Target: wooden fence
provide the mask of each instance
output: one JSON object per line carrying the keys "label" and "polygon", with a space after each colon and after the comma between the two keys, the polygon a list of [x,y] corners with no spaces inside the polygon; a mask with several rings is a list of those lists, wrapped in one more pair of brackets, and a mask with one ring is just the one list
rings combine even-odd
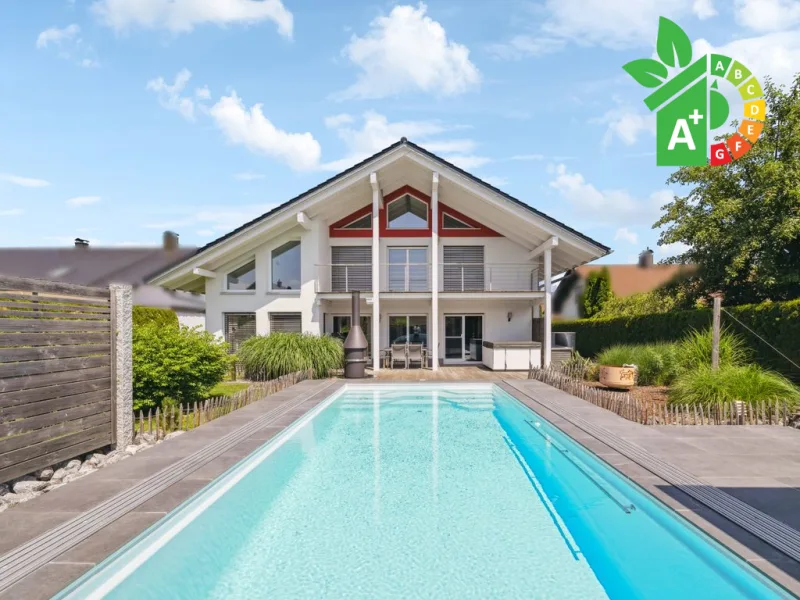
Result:
{"label": "wooden fence", "polygon": [[114,424],[112,334],[115,328],[109,290],[36,280],[0,276],[0,483],[107,445],[114,441]]}
{"label": "wooden fence", "polygon": [[583,368],[571,369],[553,367],[545,369],[534,368],[529,371],[529,378],[545,383],[614,413],[628,420],[645,425],[788,425],[793,417],[785,402],[771,401],[763,401],[753,405],[742,402],[723,402],[710,406],[669,403],[635,398],[630,392],[619,392],[589,385],[583,379]]}
{"label": "wooden fence", "polygon": [[163,410],[159,407],[155,410],[139,411],[134,420],[134,428],[137,435],[151,434],[154,440],[162,439],[169,433],[180,430],[184,431],[192,429],[266,397],[302,381],[313,377],[313,369],[285,375],[270,381],[254,383],[247,388],[226,397],[217,397],[190,404],[171,405]]}

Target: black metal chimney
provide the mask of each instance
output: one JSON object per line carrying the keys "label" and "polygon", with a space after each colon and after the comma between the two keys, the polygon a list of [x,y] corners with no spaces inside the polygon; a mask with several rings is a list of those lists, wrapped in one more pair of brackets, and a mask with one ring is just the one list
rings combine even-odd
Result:
{"label": "black metal chimney", "polygon": [[345,378],[364,378],[367,360],[366,355],[368,343],[360,324],[360,292],[352,291],[352,300],[351,328],[344,343],[345,361]]}

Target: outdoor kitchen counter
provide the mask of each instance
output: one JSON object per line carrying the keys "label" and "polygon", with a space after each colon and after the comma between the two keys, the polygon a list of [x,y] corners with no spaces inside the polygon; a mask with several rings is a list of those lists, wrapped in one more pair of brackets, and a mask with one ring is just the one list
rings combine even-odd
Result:
{"label": "outdoor kitchen counter", "polygon": [[532,341],[483,341],[483,353],[482,360],[484,365],[490,369],[497,371],[512,370],[528,370],[533,366],[539,366],[541,362],[541,343]]}

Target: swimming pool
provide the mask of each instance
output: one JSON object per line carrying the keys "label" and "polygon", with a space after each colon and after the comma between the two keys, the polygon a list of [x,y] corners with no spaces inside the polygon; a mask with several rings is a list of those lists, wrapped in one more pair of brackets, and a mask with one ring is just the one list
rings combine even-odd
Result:
{"label": "swimming pool", "polygon": [[726,599],[787,598],[791,596],[665,507],[495,385],[348,385],[60,594],[58,598],[169,598],[173,599],[328,598],[569,598]]}

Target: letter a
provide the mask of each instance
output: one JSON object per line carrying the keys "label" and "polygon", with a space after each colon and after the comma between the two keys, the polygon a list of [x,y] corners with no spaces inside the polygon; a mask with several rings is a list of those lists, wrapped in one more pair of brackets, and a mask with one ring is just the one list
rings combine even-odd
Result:
{"label": "letter a", "polygon": [[673,150],[678,143],[683,143],[687,145],[689,150],[697,150],[686,119],[679,119],[677,121],[668,146],[668,150]]}

